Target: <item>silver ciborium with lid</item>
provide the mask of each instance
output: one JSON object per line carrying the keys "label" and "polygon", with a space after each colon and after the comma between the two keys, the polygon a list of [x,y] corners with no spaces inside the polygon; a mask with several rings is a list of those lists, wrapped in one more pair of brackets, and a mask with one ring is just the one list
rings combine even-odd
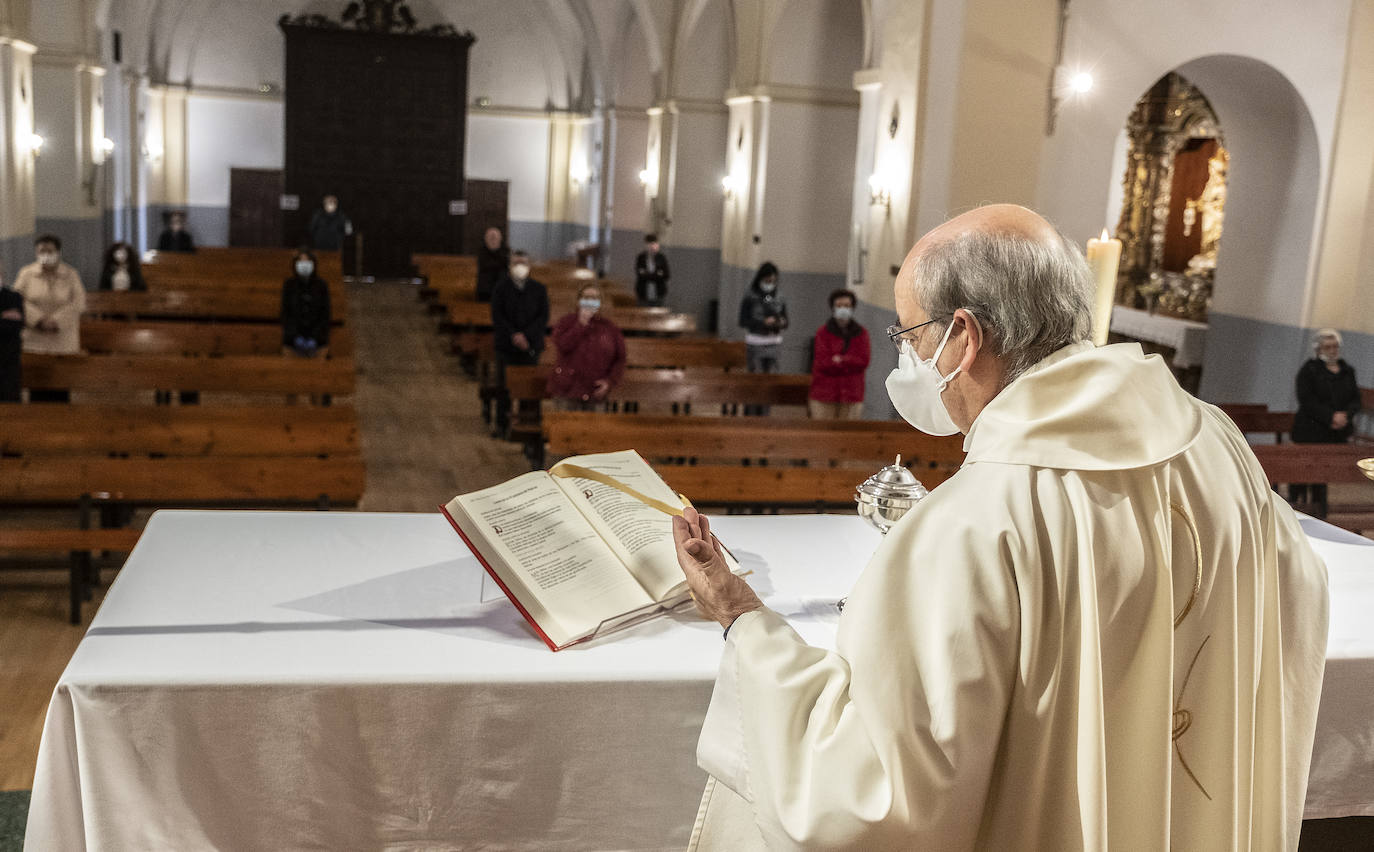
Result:
{"label": "silver ciborium with lid", "polygon": [[885,534],[918,502],[929,494],[927,490],[908,469],[902,466],[899,454],[894,463],[883,468],[856,488],[855,499],[859,516]]}

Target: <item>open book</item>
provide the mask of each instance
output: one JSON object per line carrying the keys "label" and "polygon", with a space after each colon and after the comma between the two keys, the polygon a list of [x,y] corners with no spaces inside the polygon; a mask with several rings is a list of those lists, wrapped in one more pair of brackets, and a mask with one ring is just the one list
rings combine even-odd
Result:
{"label": "open book", "polygon": [[[679,606],[688,599],[687,582],[678,564],[670,517],[686,505],[636,451],[626,451],[570,457],[547,471],[530,472],[496,486],[455,497],[441,509],[476,556],[546,643],[554,650]],[[726,561],[738,573],[739,565],[726,551]]]}

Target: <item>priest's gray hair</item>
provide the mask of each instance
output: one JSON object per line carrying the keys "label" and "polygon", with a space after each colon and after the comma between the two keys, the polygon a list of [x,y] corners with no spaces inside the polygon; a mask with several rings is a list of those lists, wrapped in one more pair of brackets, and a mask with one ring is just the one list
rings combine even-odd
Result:
{"label": "priest's gray hair", "polygon": [[1065,346],[1091,338],[1094,280],[1079,248],[1060,233],[1055,241],[1034,240],[1014,233],[971,231],[941,241],[924,250],[914,266],[914,296],[929,317],[946,326],[956,310],[963,308],[976,318],[992,346],[993,355],[1006,359],[1009,383],[1046,356]]}
{"label": "priest's gray hair", "polygon": [[1315,353],[1320,354],[1321,347],[1326,340],[1334,340],[1338,346],[1343,345],[1342,337],[1337,329],[1331,328],[1322,328],[1314,333],[1312,340],[1312,346]]}

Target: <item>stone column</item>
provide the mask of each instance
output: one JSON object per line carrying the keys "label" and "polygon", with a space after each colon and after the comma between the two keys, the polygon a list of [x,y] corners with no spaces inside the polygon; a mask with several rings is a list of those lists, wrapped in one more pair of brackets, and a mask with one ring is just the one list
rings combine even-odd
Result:
{"label": "stone column", "polygon": [[33,260],[32,240],[35,232],[35,158],[30,140],[34,131],[32,59],[36,49],[33,45],[15,38],[0,37],[0,123],[4,136],[0,149],[0,273],[11,283],[19,268]]}

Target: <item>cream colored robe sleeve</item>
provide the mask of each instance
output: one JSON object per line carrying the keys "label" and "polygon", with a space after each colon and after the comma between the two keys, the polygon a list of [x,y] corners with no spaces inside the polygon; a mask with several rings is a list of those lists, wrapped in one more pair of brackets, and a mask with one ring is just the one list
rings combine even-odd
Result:
{"label": "cream colored robe sleeve", "polygon": [[977,834],[1017,664],[1018,612],[1015,586],[1003,543],[978,532],[965,518],[967,504],[950,488],[892,530],[850,596],[842,618],[837,652],[809,646],[775,613],[764,609],[742,616],[732,625],[698,751],[698,764],[752,805],[755,822],[771,848],[806,847],[961,849],[971,846]]}

